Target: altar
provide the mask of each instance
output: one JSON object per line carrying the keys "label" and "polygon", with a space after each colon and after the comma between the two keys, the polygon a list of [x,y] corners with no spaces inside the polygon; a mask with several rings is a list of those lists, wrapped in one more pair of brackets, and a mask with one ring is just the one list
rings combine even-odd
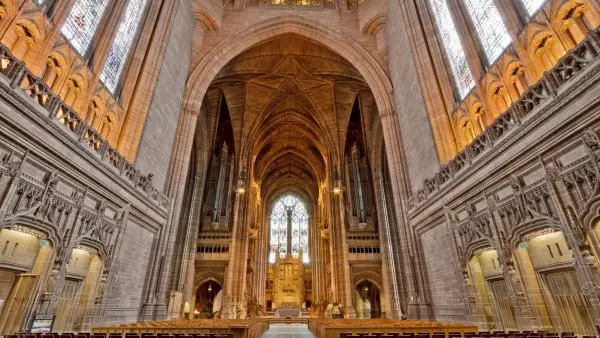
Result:
{"label": "altar", "polygon": [[301,318],[302,316],[302,312],[301,310],[297,308],[293,309],[279,308],[275,313],[274,317],[277,318]]}
{"label": "altar", "polygon": [[[273,281],[274,283],[273,287],[272,302],[273,309],[277,309],[277,313],[282,317],[291,317],[293,313],[297,316],[301,315],[301,310],[304,306],[305,299],[304,270],[304,265],[302,261],[302,253],[300,253],[298,258],[288,255],[282,259],[278,253],[273,267],[274,277]],[[284,313],[287,315],[282,315]]]}

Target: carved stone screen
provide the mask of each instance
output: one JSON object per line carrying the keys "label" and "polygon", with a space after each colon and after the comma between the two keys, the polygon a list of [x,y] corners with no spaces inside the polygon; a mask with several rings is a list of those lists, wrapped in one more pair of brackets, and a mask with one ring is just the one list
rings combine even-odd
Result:
{"label": "carved stone screen", "polygon": [[107,6],[108,0],[81,0],[76,1],[66,21],[61,30],[63,35],[80,55],[85,56],[95,34],[96,30],[105,11]]}
{"label": "carved stone screen", "polygon": [[465,3],[476,30],[478,36],[487,58],[489,64],[493,64],[511,42],[511,39],[493,0],[465,0]]}
{"label": "carved stone screen", "polygon": [[474,86],[475,82],[472,76],[461,42],[454,25],[446,0],[430,0],[430,2],[443,46],[450,65],[454,80],[456,86],[461,100],[467,95]]}

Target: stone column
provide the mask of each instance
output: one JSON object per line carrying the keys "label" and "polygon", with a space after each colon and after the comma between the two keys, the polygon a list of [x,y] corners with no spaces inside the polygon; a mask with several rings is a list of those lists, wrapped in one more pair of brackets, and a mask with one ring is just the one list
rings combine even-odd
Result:
{"label": "stone column", "polygon": [[334,194],[334,200],[332,204],[334,211],[334,220],[332,230],[336,231],[332,233],[331,238],[335,244],[334,255],[332,263],[336,265],[336,272],[335,276],[337,280],[336,282],[339,286],[338,295],[338,300],[342,303],[345,318],[355,318],[356,314],[354,310],[352,299],[352,292],[354,287],[352,282],[348,257],[348,247],[346,239],[345,214],[344,195],[342,190],[339,194]]}
{"label": "stone column", "polygon": [[242,193],[237,193],[234,200],[233,216],[232,241],[230,245],[230,259],[226,270],[227,278],[224,283],[223,298],[223,305],[222,318],[227,319],[233,319],[241,317],[245,317],[245,295],[244,295],[246,283],[247,260],[248,246],[248,235],[246,223],[247,195]]}
{"label": "stone column", "polygon": [[181,208],[184,195],[192,147],[194,143],[194,135],[198,113],[191,111],[185,106],[179,117],[178,126],[175,138],[173,152],[171,158],[169,179],[166,183],[165,191],[171,200],[171,207],[169,220],[165,226],[161,228],[153,246],[153,254],[150,264],[151,268],[148,277],[148,286],[144,295],[144,302],[140,315],[140,320],[163,319],[166,315],[167,299],[166,295],[171,275],[171,264],[177,232],[179,228]]}
{"label": "stone column", "polygon": [[402,273],[398,268],[399,261],[396,261],[392,251],[395,246],[392,244],[391,235],[390,218],[394,215],[389,215],[387,203],[384,192],[383,178],[379,177],[374,185],[379,225],[379,231],[382,262],[382,276],[384,287],[384,292],[387,300],[385,310],[388,317],[397,318],[401,318],[402,314],[400,299],[400,294],[399,287],[397,283],[397,276]]}
{"label": "stone column", "polygon": [[[402,146],[399,129],[397,125],[395,114],[393,109],[382,107],[390,110],[380,110],[381,122],[382,123],[386,154],[390,179],[390,185],[393,195],[393,207],[396,212],[397,223],[400,241],[399,245],[396,249],[401,250],[403,265],[407,283],[406,287],[408,298],[407,316],[410,318],[431,318],[431,312],[427,298],[425,293],[419,293],[417,285],[422,274],[417,274],[414,265],[414,260],[422,261],[420,255],[415,255],[414,244],[414,232],[412,232],[406,214],[409,189],[407,185],[408,180],[406,176]],[[420,284],[425,284],[423,280]]]}

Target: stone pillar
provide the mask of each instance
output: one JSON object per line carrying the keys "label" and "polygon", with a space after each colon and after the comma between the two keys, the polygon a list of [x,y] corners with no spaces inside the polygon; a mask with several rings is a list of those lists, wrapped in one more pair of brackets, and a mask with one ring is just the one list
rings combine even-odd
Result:
{"label": "stone pillar", "polygon": [[348,261],[348,247],[346,239],[345,214],[344,207],[345,209],[344,195],[342,191],[338,194],[334,194],[334,199],[332,205],[334,212],[334,220],[332,228],[333,232],[331,238],[335,245],[333,251],[332,265],[336,265],[336,271],[335,276],[338,287],[338,301],[342,304],[345,318],[355,318],[356,316],[353,305],[352,298],[353,285],[350,272],[350,267]]}
{"label": "stone pillar", "polygon": [[187,177],[192,147],[194,143],[194,133],[198,114],[184,107],[179,117],[178,126],[171,158],[169,179],[166,184],[166,193],[172,201],[169,220],[156,237],[152,252],[154,252],[150,263],[151,267],[148,278],[148,286],[144,295],[144,302],[140,315],[140,320],[149,320],[166,318],[167,290],[171,272],[171,262],[173,258],[175,240],[177,233]]}
{"label": "stone pillar", "polygon": [[[392,251],[394,247],[391,237],[390,217],[394,216],[388,214],[388,202],[385,197],[383,179],[380,175],[374,186],[379,224],[379,233],[382,261],[382,276],[384,287],[383,292],[387,301],[384,309],[387,317],[396,318],[402,318],[402,313],[400,299],[399,285],[397,283],[397,276],[402,273],[398,267],[399,261],[396,261]],[[384,168],[379,169],[384,170]]]}
{"label": "stone pillar", "polygon": [[393,208],[396,210],[398,231],[401,241],[396,249],[401,250],[403,260],[402,265],[403,265],[407,283],[406,288],[408,296],[407,316],[410,318],[431,318],[432,315],[426,293],[418,293],[419,288],[417,284],[425,285],[424,281],[419,281],[424,274],[418,274],[414,265],[415,261],[422,261],[421,256],[414,250],[414,233],[410,228],[406,213],[407,208],[406,204],[408,199],[408,190],[406,174],[403,159],[402,144],[398,127],[394,111],[390,109],[382,107],[379,111],[383,128],[386,154],[390,179],[390,185],[393,195]]}
{"label": "stone pillar", "polygon": [[232,241],[230,245],[230,259],[226,271],[227,278],[224,283],[223,298],[224,300],[223,305],[222,318],[227,319],[234,319],[246,316],[246,303],[245,294],[248,246],[248,235],[247,226],[245,221],[247,205],[247,195],[242,193],[237,193],[235,197],[233,212],[233,218]]}

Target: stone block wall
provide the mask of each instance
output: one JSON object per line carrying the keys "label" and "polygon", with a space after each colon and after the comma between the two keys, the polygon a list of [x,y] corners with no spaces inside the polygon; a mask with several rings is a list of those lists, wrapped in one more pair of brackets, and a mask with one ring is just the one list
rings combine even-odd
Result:
{"label": "stone block wall", "polygon": [[455,254],[451,240],[451,233],[443,223],[438,225],[420,234],[420,242],[424,255],[424,263],[429,285],[429,291],[433,301],[431,305],[435,320],[441,321],[462,322],[467,321],[461,295],[461,286],[458,272],[456,269]]}
{"label": "stone block wall", "polygon": [[421,184],[422,180],[433,175],[439,168],[439,163],[432,131],[423,96],[420,82],[415,65],[408,35],[411,31],[406,29],[406,23],[399,1],[387,1],[388,13],[398,13],[394,15],[388,15],[386,27],[387,31],[388,47],[389,76],[394,86],[394,95],[397,119],[401,132],[402,144],[406,158],[406,163],[411,184],[416,185]]}
{"label": "stone block wall", "polygon": [[194,17],[189,1],[177,1],[178,5],[163,61],[152,101],[140,143],[139,149],[135,163],[142,170],[154,173],[155,186],[160,187],[164,186],[167,174],[179,116],[183,102],[185,88],[191,57],[192,36],[194,31]]}

